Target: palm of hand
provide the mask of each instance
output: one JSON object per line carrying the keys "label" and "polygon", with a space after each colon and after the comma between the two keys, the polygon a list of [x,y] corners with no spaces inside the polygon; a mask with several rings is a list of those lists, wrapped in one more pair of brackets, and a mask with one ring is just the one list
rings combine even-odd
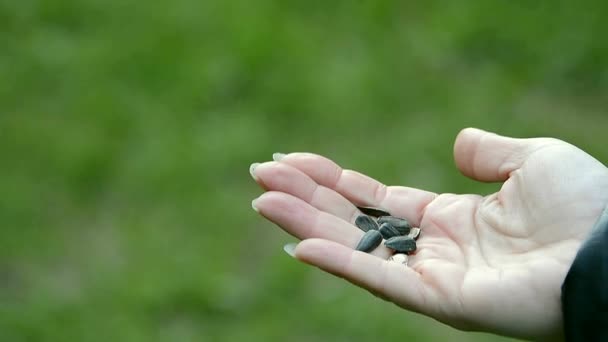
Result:
{"label": "palm of hand", "polygon": [[520,337],[550,337],[561,327],[560,287],[578,248],[601,211],[608,198],[600,185],[606,190],[606,170],[597,161],[570,145],[560,143],[550,144],[532,153],[519,169],[512,173],[499,192],[485,197],[470,195],[441,195],[428,206],[421,222],[425,239],[421,241],[420,255],[413,266],[428,280],[442,305],[436,308],[437,317],[463,329],[482,329]]}
{"label": "palm of hand", "polygon": [[[306,154],[290,155],[280,163],[271,163],[257,169],[254,178],[270,192],[256,200],[257,210],[292,234],[303,239],[319,237],[331,241],[304,241],[296,250],[298,258],[345,278],[407,309],[418,311],[461,329],[490,331],[518,337],[553,338],[561,333],[560,286],[579,246],[608,200],[603,189],[608,189],[608,175],[603,165],[573,146],[551,139],[516,140],[470,131],[456,143],[455,152],[458,166],[467,175],[485,181],[505,181],[500,191],[489,196],[441,194],[437,195],[412,188],[388,187],[355,172],[342,170],[322,157]],[[417,252],[410,260],[408,269],[385,261],[390,252],[382,246],[372,253],[377,257],[350,250],[362,234],[352,223],[358,212],[350,202],[383,207],[395,215],[405,217],[419,225],[422,231]]]}

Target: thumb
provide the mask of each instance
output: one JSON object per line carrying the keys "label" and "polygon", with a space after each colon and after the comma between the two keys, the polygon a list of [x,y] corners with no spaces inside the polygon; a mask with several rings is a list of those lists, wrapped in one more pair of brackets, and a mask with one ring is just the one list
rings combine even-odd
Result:
{"label": "thumb", "polygon": [[473,128],[466,128],[459,133],[456,139],[454,147],[454,156],[456,164],[460,171],[466,176],[479,181],[490,182],[504,181],[509,178],[510,173],[516,170],[520,167],[530,154],[543,144],[544,139],[519,139],[501,136],[496,134]]}

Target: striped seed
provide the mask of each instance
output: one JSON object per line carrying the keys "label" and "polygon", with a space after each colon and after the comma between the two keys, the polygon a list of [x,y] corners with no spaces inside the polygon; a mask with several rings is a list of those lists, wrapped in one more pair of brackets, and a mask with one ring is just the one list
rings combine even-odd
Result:
{"label": "striped seed", "polygon": [[398,236],[389,239],[385,241],[384,245],[398,252],[404,253],[416,251],[416,241],[408,236]]}
{"label": "striped seed", "polygon": [[379,246],[382,241],[382,237],[378,230],[368,230],[363,236],[359,242],[355,249],[359,251],[366,252],[370,252],[374,250],[378,246]]}
{"label": "striped seed", "polygon": [[397,230],[399,231],[400,235],[405,235],[409,233],[411,226],[409,222],[405,219],[391,216],[383,216],[378,218],[378,224],[380,225],[385,223],[389,223],[392,226]]}
{"label": "striped seed", "polygon": [[374,219],[366,215],[361,215],[356,218],[355,223],[356,226],[363,231],[366,232],[370,230],[376,230],[379,228],[377,223],[376,223]]}
{"label": "striped seed", "polygon": [[379,231],[384,239],[388,239],[392,237],[401,235],[401,233],[388,223],[384,223],[380,226]]}
{"label": "striped seed", "polygon": [[390,213],[387,212],[381,209],[373,207],[358,207],[360,206],[356,207],[363,213],[370,216],[377,217],[386,216],[390,216]]}

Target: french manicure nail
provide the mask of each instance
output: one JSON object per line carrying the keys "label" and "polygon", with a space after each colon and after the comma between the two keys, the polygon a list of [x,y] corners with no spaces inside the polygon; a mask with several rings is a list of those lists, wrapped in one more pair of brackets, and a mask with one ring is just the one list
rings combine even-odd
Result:
{"label": "french manicure nail", "polygon": [[285,245],[284,244],[283,250],[290,256],[295,258],[295,249],[297,245],[297,243],[289,243]]}
{"label": "french manicure nail", "polygon": [[273,157],[273,160],[278,162],[279,161],[283,159],[286,155],[287,154],[276,152],[278,153],[274,153],[272,157]]}
{"label": "french manicure nail", "polygon": [[257,199],[253,199],[255,200],[252,200],[251,205],[252,209],[257,212],[259,213],[259,210],[256,205]]}
{"label": "french manicure nail", "polygon": [[254,163],[250,165],[249,171],[252,177],[256,180],[257,180],[257,178],[255,174],[255,169],[261,164],[259,163]]}

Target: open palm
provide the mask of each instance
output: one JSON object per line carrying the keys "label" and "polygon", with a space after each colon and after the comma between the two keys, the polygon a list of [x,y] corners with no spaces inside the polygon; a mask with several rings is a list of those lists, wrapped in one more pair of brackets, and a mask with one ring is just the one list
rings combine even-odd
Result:
{"label": "open palm", "polygon": [[[291,234],[304,240],[295,250],[296,258],[344,278],[406,309],[419,312],[461,329],[487,331],[518,337],[552,340],[561,336],[560,287],[579,247],[608,201],[608,169],[595,159],[573,146],[555,139],[512,139],[474,129],[466,129],[459,134],[454,148],[456,164],[465,175],[481,181],[504,182],[499,192],[488,196],[437,194],[409,187],[387,186],[357,172],[343,169],[330,160],[314,154],[296,153],[277,157],[280,161],[252,165],[252,176],[267,192],[254,201],[254,208]],[[409,268],[386,260],[393,252],[382,245],[370,254],[352,250],[363,233],[352,224],[360,213],[355,205],[380,207],[395,216],[404,217],[422,229],[416,254],[410,257]]]}

